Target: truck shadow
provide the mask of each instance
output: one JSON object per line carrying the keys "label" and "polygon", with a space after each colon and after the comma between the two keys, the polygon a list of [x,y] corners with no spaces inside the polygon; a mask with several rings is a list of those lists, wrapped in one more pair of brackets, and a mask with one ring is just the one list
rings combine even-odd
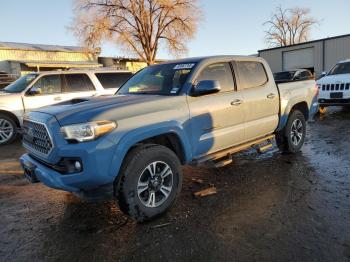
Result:
{"label": "truck shadow", "polygon": [[[328,228],[331,224],[334,235],[341,228],[340,232],[347,232],[349,225],[340,218],[346,219],[345,213],[331,208],[329,203],[338,203],[343,200],[345,191],[338,186],[337,179],[347,179],[346,173],[349,162],[345,159],[348,148],[344,147],[339,153],[344,158],[334,156],[335,165],[329,165],[328,151],[335,150],[335,143],[328,143],[323,137],[332,135],[333,139],[340,142],[340,133],[333,133],[333,124],[340,121],[331,117],[320,123],[314,122],[309,128],[310,132],[307,143],[301,154],[295,155],[283,155],[274,150],[263,156],[258,157],[254,152],[246,152],[235,156],[233,164],[220,169],[184,167],[184,177],[183,190],[173,208],[163,216],[146,224],[137,224],[122,213],[113,201],[102,203],[86,203],[70,194],[50,190],[51,194],[61,194],[60,200],[51,207],[45,202],[46,208],[52,212],[57,209],[58,216],[53,220],[48,221],[40,219],[40,213],[35,223],[39,224],[40,231],[36,233],[37,239],[42,245],[37,249],[31,249],[39,260],[72,261],[150,261],[158,260],[181,261],[261,260],[272,261],[300,260],[309,261],[316,257],[323,258],[337,258],[341,262],[342,246],[329,236]],[[204,198],[193,199],[193,192],[214,184],[218,190],[217,194]],[[204,180],[202,184],[193,183],[192,178]],[[335,168],[344,174],[333,174]],[[348,202],[340,202],[346,208]],[[337,218],[337,226],[332,221]],[[339,240],[343,235],[337,235]],[[47,195],[46,190],[42,195]]]}
{"label": "truck shadow", "polygon": [[[275,151],[269,159],[257,159],[250,153],[237,156],[236,163],[221,169],[215,169],[184,167],[185,177],[183,191],[173,209],[160,218],[144,224],[137,224],[122,213],[113,202],[91,204],[83,202],[68,193],[66,197],[64,214],[62,218],[56,225],[54,231],[48,231],[46,235],[45,246],[49,249],[55,246],[55,259],[69,261],[92,260],[146,261],[160,260],[224,260],[229,257],[236,258],[243,256],[254,258],[253,254],[257,251],[257,245],[264,246],[263,241],[270,243],[271,239],[277,239],[283,235],[284,230],[290,230],[290,224],[284,225],[287,218],[289,223],[303,223],[304,215],[310,213],[307,204],[311,185],[307,180],[314,170],[306,164],[308,159],[304,156],[284,156]],[[194,191],[213,183],[218,189],[218,193],[211,197],[195,199],[191,196]],[[204,181],[204,185],[196,185],[191,178],[198,178]],[[287,211],[292,207],[301,209],[297,214]]]}

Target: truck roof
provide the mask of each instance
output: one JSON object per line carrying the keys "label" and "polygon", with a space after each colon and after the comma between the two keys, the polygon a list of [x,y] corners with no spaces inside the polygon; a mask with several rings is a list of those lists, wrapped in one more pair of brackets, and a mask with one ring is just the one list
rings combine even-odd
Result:
{"label": "truck roof", "polygon": [[183,59],[171,60],[165,62],[159,63],[161,64],[180,63],[198,63],[204,61],[211,61],[215,62],[216,60],[219,61],[224,61],[239,60],[243,60],[250,61],[248,60],[255,61],[264,61],[262,58],[253,56],[248,56],[228,55],[220,55],[218,56],[209,56],[197,57],[187,58]]}

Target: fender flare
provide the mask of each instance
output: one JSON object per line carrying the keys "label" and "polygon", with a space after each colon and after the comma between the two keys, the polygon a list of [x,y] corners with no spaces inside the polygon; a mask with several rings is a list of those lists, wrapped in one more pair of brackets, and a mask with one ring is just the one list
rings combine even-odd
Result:
{"label": "fender flare", "polygon": [[306,104],[310,113],[311,109],[311,107],[306,100],[298,97],[299,98],[293,99],[288,101],[286,105],[282,105],[281,108],[280,119],[278,127],[276,131],[281,131],[286,125],[288,121],[289,116],[293,108],[298,104],[302,103],[306,103]]}
{"label": "fender flare", "polygon": [[157,136],[167,134],[172,134],[178,137],[182,147],[184,155],[185,163],[189,162],[192,158],[192,150],[190,141],[187,136],[185,131],[179,123],[175,121],[169,121],[161,124],[157,123],[157,124],[132,130],[133,131],[128,132],[121,137],[117,145],[114,155],[113,155],[109,173],[111,177],[112,176],[117,177],[121,166],[128,151],[136,144],[144,140]]}

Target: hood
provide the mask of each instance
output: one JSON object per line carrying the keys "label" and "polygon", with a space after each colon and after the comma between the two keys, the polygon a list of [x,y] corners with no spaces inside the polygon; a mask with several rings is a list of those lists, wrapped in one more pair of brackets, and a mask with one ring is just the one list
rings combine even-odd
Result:
{"label": "hood", "polygon": [[4,92],[0,90],[0,104],[9,104],[13,103],[13,99],[18,99],[18,97],[21,97],[21,93],[10,93]]}
{"label": "hood", "polygon": [[0,97],[3,96],[7,96],[12,95],[13,96],[14,95],[18,95],[18,93],[13,93],[5,92],[4,90],[0,90]]}
{"label": "hood", "polygon": [[337,75],[332,75],[326,76],[318,80],[317,79],[317,84],[337,84],[337,82],[342,83],[350,83],[350,74],[339,74]]}
{"label": "hood", "polygon": [[52,115],[59,121],[60,125],[66,125],[86,122],[94,120],[116,120],[127,117],[152,111],[156,111],[160,110],[159,101],[173,98],[172,97],[149,95],[119,95],[117,96],[104,96],[88,98],[75,99],[52,106],[36,109],[35,111]]}

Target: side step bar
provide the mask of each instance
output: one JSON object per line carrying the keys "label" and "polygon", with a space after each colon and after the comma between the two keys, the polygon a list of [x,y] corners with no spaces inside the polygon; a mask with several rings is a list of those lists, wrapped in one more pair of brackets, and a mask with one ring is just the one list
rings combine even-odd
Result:
{"label": "side step bar", "polygon": [[[272,147],[272,142],[271,142],[275,137],[274,133],[273,134],[258,139],[253,141],[248,142],[243,144],[226,149],[215,153],[213,153],[197,159],[193,161],[193,165],[200,165],[206,162],[214,162],[214,166],[217,167],[221,167],[226,165],[232,163],[232,159],[231,155],[239,152],[243,151],[252,147],[258,147],[258,152],[262,153],[266,151]],[[260,146],[263,142],[267,142],[267,144],[266,145]]]}

